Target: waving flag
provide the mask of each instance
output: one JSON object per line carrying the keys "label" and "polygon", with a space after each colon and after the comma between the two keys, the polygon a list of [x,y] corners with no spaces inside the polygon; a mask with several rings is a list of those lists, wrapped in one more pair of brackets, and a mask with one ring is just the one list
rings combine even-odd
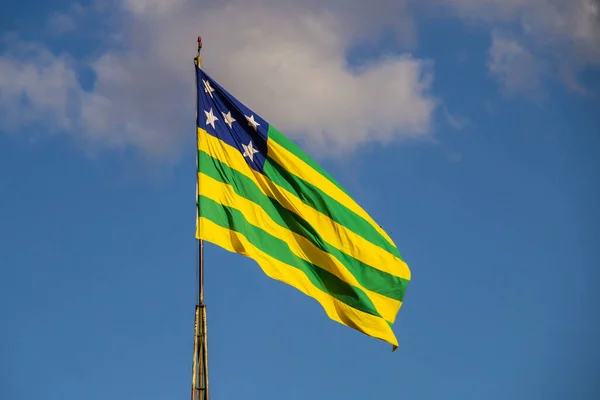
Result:
{"label": "waving flag", "polygon": [[254,259],[268,276],[292,286],[318,301],[330,318],[370,336],[389,342],[396,348],[398,344],[391,327],[401,306],[410,277],[410,271],[392,240],[335,180],[293,143],[258,115],[236,99],[201,69],[197,66],[198,98],[198,207],[197,238]]}

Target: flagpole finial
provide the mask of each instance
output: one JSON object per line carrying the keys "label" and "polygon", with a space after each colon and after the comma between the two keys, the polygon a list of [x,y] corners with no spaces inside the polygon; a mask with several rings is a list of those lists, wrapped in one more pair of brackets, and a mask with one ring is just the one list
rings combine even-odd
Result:
{"label": "flagpole finial", "polygon": [[197,51],[196,62],[198,67],[200,68],[201,66],[201,54],[202,44],[202,40],[201,36],[198,36],[197,39]]}

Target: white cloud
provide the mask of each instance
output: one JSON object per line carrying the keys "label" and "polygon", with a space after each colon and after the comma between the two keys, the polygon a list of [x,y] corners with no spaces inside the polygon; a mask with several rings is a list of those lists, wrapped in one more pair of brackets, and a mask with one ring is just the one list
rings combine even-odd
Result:
{"label": "white cloud", "polygon": [[[577,72],[586,67],[600,67],[600,0],[452,0],[442,2],[455,10],[460,17],[474,21],[480,21],[493,31],[497,29],[510,34],[510,41],[517,46],[512,46],[519,61],[530,67],[525,75],[532,74],[531,64],[534,58],[538,69],[542,62],[551,72],[550,76],[560,76],[567,85],[578,89]],[[516,76],[504,75],[504,82],[510,85],[519,82],[525,85],[522,89],[531,89],[531,83],[523,79],[524,74],[517,68],[510,68]],[[490,52],[509,51],[508,34],[504,34],[503,38],[493,37]],[[500,66],[503,75],[510,73]],[[441,0],[431,0],[439,4]],[[514,90],[514,86],[506,89]]]}
{"label": "white cloud", "polygon": [[530,52],[514,39],[501,33],[494,31],[492,34],[492,42],[489,52],[488,66],[490,70],[497,78],[508,92],[521,91],[529,91],[537,89],[539,85],[541,70],[538,62]]}
{"label": "white cloud", "polygon": [[[108,18],[111,30],[91,53],[95,58],[77,64],[68,55],[50,53],[43,47],[14,42],[0,56],[0,129],[16,130],[42,122],[45,130],[68,133],[94,145],[135,148],[152,155],[173,154],[189,135],[194,114],[192,61],[196,35],[201,34],[205,40],[204,67],[216,79],[244,102],[291,137],[308,143],[312,148],[338,154],[350,152],[367,143],[379,143],[427,137],[431,134],[431,122],[438,102],[431,94],[432,62],[413,57],[408,53],[388,57],[352,70],[347,67],[346,52],[358,41],[373,39],[385,26],[394,28],[406,49],[414,45],[416,37],[412,19],[406,8],[416,0],[356,2],[341,0],[120,0],[96,0],[87,9],[75,4],[65,14],[53,14],[48,21],[51,30],[78,34],[90,22]],[[587,66],[600,66],[600,18],[597,0],[427,0],[420,2],[419,10],[429,9],[439,12],[441,2],[464,18],[482,21],[493,33],[487,64],[506,91],[526,91],[539,88],[542,70],[545,76],[560,76],[572,87],[578,87],[577,72]],[[93,88],[84,90],[77,73],[83,66],[95,72]],[[445,121],[459,130],[464,124],[448,114]]]}
{"label": "white cloud", "polygon": [[[353,73],[345,68],[344,51],[350,43],[334,14],[306,12],[291,18],[272,10],[265,19],[265,11],[255,12],[249,9],[240,14],[236,8],[222,10],[202,25],[207,28],[206,69],[228,87],[236,87],[238,96],[270,121],[291,134],[300,135],[304,132],[319,146],[328,144],[340,150],[350,150],[366,141],[385,142],[402,137],[413,137],[427,134],[434,103],[427,95],[431,78],[429,64],[406,55],[383,60]],[[235,26],[244,27],[237,33],[248,38],[250,44],[240,43],[237,36],[230,35],[219,21],[229,21]],[[259,21],[261,17],[270,22],[258,30],[244,20]],[[243,68],[227,68],[231,65],[243,65]]]}
{"label": "white cloud", "polygon": [[38,124],[52,127],[56,130],[67,130],[73,127],[73,110],[80,94],[80,88],[76,76],[69,60],[66,56],[52,54],[40,46],[19,44],[11,48],[11,52],[0,57],[0,128],[5,129],[16,128],[20,125],[25,124],[31,125]]}
{"label": "white cloud", "polygon": [[[195,51],[195,35],[202,34],[205,44],[204,69],[247,105],[292,137],[309,143],[312,148],[340,154],[350,152],[368,142],[386,143],[396,140],[428,136],[436,102],[430,95],[432,72],[430,63],[407,55],[389,57],[355,71],[347,70],[345,53],[356,36],[365,33],[365,27],[374,28],[381,19],[389,22],[407,19],[403,3],[376,2],[381,7],[360,9],[336,0],[327,3],[265,0],[249,2],[243,0],[204,2],[189,0],[126,0],[120,4],[124,20],[120,31],[112,35],[119,38],[118,45],[106,51],[89,64],[97,76],[92,91],[83,91],[73,67],[61,56],[39,49],[35,57],[48,59],[45,67],[35,59],[20,58],[10,53],[0,54],[0,63],[4,68],[0,82],[0,108],[13,110],[11,124],[3,124],[3,129],[14,128],[42,115],[51,115],[56,128],[93,142],[113,146],[132,146],[150,154],[176,151],[185,136],[191,136],[194,114],[192,59]],[[31,103],[26,107],[19,99],[24,97]],[[360,21],[363,16],[363,24],[348,24],[351,20]],[[26,72],[35,78],[22,79]]]}
{"label": "white cloud", "polygon": [[180,8],[187,0],[171,0],[167,1],[163,0],[123,0],[123,7],[135,15],[160,15],[164,13],[168,13]]}
{"label": "white cloud", "polygon": [[54,34],[61,34],[71,32],[76,30],[78,26],[78,22],[81,22],[91,10],[98,10],[101,0],[96,0],[96,3],[89,6],[85,7],[78,3],[74,3],[69,7],[67,11],[62,12],[56,11],[49,16],[47,22],[47,26],[50,32]]}

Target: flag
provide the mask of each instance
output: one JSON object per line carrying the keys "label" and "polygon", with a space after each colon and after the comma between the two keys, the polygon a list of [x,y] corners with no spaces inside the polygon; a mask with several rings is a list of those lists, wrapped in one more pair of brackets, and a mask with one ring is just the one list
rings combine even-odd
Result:
{"label": "flag", "polygon": [[292,286],[319,302],[330,319],[392,344],[395,351],[398,344],[392,328],[403,299],[411,274],[392,239],[350,196],[337,182],[303,151],[274,127],[239,101],[197,66],[198,217],[196,237],[255,260],[267,276]]}

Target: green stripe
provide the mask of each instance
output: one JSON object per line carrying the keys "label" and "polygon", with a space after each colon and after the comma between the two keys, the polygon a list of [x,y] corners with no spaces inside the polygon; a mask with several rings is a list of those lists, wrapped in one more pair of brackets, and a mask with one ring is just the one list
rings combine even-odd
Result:
{"label": "green stripe", "polygon": [[347,191],[331,176],[319,165],[312,159],[301,149],[284,135],[271,125],[268,126],[268,136],[269,140],[272,140],[299,158],[327,179],[342,191],[348,195]]}
{"label": "green stripe", "polygon": [[320,249],[338,259],[364,288],[393,299],[402,301],[409,281],[392,275],[362,262],[326,242],[315,229],[312,225],[300,216],[284,207],[278,202],[263,194],[254,181],[204,152],[200,151],[199,155],[203,173],[218,181],[229,184],[238,195],[254,203],[261,208],[280,226],[304,237]]}
{"label": "green stripe", "polygon": [[360,236],[366,240],[401,259],[398,249],[394,246],[375,229],[371,223],[334,199],[320,189],[297,176],[293,174],[271,159],[267,158],[264,165],[263,174],[276,184],[290,192],[301,200],[307,205]]}
{"label": "green stripe", "polygon": [[199,196],[199,201],[203,216],[221,227],[235,231],[245,236],[252,245],[274,258],[286,264],[301,270],[308,278],[312,284],[320,290],[330,295],[347,305],[356,309],[375,316],[381,317],[373,304],[366,294],[359,288],[350,285],[329,272],[294,255],[284,241],[249,223],[241,212],[234,208],[223,205],[203,196]]}
{"label": "green stripe", "polygon": [[[289,191],[308,205],[320,212],[372,243],[404,261],[397,248],[376,230],[371,223],[334,199],[326,193],[283,167],[268,156],[264,165],[263,173],[275,183]],[[274,128],[269,125],[269,140],[273,140],[300,158],[342,190],[343,190],[328,174],[288,139]]]}

